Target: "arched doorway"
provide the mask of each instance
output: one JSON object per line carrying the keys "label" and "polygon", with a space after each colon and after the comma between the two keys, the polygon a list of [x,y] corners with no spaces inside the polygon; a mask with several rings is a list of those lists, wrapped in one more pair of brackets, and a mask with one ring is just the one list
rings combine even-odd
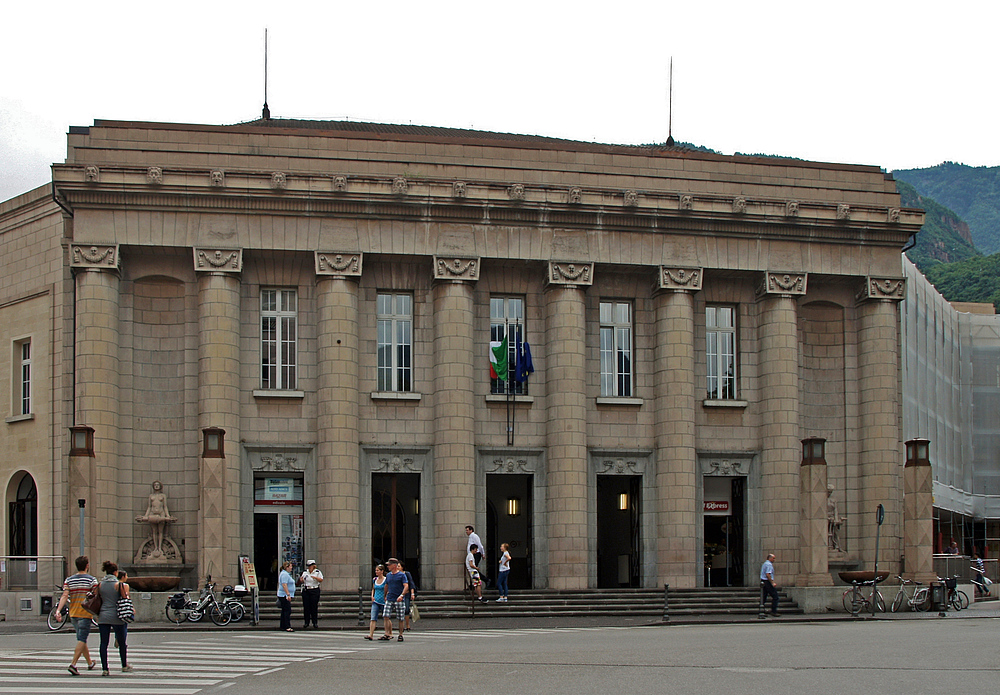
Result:
{"label": "arched doorway", "polygon": [[9,509],[8,524],[8,555],[18,557],[37,556],[38,550],[37,490],[33,477],[25,471],[19,480],[12,485],[9,497],[13,497],[8,504]]}

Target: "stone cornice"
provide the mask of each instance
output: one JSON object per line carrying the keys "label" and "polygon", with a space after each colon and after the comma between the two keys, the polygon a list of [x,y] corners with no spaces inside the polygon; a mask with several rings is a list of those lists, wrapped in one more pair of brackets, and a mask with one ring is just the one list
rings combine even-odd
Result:
{"label": "stone cornice", "polygon": [[359,252],[348,252],[314,251],[315,267],[317,276],[329,276],[360,277],[362,273],[363,254]]}

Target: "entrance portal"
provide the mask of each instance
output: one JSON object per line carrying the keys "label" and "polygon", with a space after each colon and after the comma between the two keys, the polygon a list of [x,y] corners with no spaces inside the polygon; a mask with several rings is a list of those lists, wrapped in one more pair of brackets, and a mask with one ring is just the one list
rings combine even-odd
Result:
{"label": "entrance portal", "polygon": [[526,589],[532,587],[533,567],[532,536],[533,532],[532,515],[532,494],[533,476],[529,474],[490,474],[486,477],[487,497],[487,527],[484,541],[487,558],[482,567],[492,583],[495,583],[501,554],[500,545],[507,542],[511,559],[508,580],[511,589]]}
{"label": "entrance portal", "polygon": [[706,477],[704,497],[704,551],[705,587],[715,587],[744,586],[744,501],[745,477]]}
{"label": "entrance portal", "polygon": [[254,479],[254,563],[262,590],[276,589],[281,564],[287,560],[294,564],[293,572],[304,570],[303,545],[303,480],[299,478],[270,476]]}
{"label": "entrance portal", "polygon": [[404,563],[405,569],[411,573],[419,589],[420,583],[420,528],[419,473],[373,473],[372,478],[372,567],[394,556]]}
{"label": "entrance portal", "polygon": [[640,531],[642,476],[598,475],[596,480],[597,494],[597,588],[641,587],[641,535]]}

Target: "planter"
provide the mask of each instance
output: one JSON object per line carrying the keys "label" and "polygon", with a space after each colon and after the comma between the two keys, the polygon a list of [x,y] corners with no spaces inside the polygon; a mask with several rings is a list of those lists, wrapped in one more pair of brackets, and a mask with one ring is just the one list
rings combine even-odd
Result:
{"label": "planter", "polygon": [[151,592],[159,592],[170,591],[176,589],[180,583],[180,577],[161,576],[139,577],[134,577],[130,576],[127,581],[131,590]]}
{"label": "planter", "polygon": [[[849,584],[855,581],[860,582],[871,582],[876,574],[872,571],[844,571],[839,573],[840,579]],[[890,571],[878,571],[878,582],[882,582],[890,576]]]}

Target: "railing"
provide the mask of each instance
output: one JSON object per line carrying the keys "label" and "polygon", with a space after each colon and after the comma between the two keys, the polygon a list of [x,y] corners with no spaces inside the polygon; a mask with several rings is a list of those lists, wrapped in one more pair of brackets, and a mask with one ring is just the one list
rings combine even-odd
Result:
{"label": "railing", "polygon": [[54,591],[56,586],[61,586],[64,579],[67,575],[65,558],[61,556],[0,556],[0,591]]}
{"label": "railing", "polygon": [[[966,582],[972,579],[975,573],[971,568],[972,562],[971,557],[962,555],[934,554],[933,559],[934,572],[941,577],[949,577],[957,575],[959,579]],[[998,558],[983,559],[986,576],[994,581],[998,581]]]}

